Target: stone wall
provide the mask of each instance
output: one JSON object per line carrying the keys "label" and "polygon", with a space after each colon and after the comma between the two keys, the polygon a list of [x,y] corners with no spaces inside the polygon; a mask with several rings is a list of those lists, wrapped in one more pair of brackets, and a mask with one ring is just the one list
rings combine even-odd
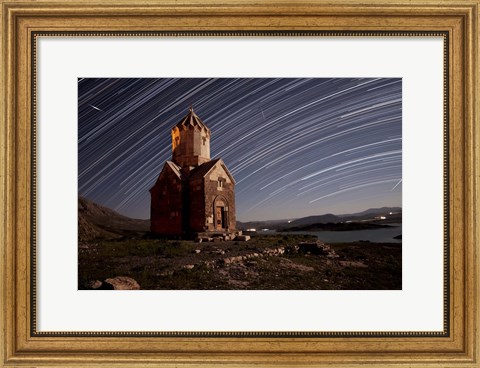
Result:
{"label": "stone wall", "polygon": [[155,185],[151,190],[151,232],[162,235],[182,235],[182,224],[185,219],[184,206],[184,197],[182,191],[182,182],[178,176],[169,168],[165,166],[159,179]]}
{"label": "stone wall", "polygon": [[208,222],[208,231],[216,231],[214,220],[215,220],[214,209],[214,204],[217,199],[225,199],[227,206],[226,210],[227,214],[227,220],[228,231],[233,231],[236,227],[235,202],[234,183],[230,182],[224,182],[223,187],[219,190],[217,180],[211,180],[207,177],[205,180],[205,215]]}
{"label": "stone wall", "polygon": [[189,194],[190,216],[189,226],[191,232],[201,232],[205,231],[206,222],[205,213],[204,188],[204,183],[203,178],[197,178],[199,179],[189,181]]}

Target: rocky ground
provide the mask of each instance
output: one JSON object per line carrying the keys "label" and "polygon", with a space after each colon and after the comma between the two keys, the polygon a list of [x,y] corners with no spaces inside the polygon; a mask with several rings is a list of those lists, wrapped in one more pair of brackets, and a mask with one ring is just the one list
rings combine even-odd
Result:
{"label": "rocky ground", "polygon": [[150,239],[145,237],[82,242],[79,246],[79,289],[111,288],[112,281],[104,282],[105,280],[126,277],[134,279],[141,289],[199,289],[203,290],[210,289],[224,290],[231,289],[277,290],[310,289],[334,289],[339,290],[358,289],[401,289],[401,244],[391,243],[382,244],[365,242],[327,245],[309,236],[299,235],[271,235],[254,237],[249,242],[228,241],[204,243],[155,239]]}

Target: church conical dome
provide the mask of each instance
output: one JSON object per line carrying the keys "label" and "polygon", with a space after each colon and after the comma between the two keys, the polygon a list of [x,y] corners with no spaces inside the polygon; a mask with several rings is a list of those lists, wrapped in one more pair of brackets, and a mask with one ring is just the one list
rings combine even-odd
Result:
{"label": "church conical dome", "polygon": [[182,129],[187,129],[191,127],[195,128],[195,127],[209,131],[209,129],[201,120],[195,113],[193,110],[193,107],[189,107],[189,112],[180,122],[175,125],[175,128]]}
{"label": "church conical dome", "polygon": [[189,112],[181,121],[172,128],[172,161],[187,172],[196,167],[210,160],[210,130],[193,111],[193,107],[190,107]]}

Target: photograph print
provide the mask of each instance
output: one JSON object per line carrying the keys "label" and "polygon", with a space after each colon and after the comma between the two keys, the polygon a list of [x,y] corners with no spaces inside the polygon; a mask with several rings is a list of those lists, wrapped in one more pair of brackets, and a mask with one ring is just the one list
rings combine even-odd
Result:
{"label": "photograph print", "polygon": [[402,290],[402,78],[78,78],[78,289],[86,290]]}

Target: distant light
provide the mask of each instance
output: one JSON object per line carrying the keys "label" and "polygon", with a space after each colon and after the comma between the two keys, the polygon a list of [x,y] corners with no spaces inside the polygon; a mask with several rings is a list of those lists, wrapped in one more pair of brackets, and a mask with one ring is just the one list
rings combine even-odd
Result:
{"label": "distant light", "polygon": [[288,223],[291,223],[293,221],[289,220],[288,219]]}
{"label": "distant light", "polygon": [[389,212],[389,215],[392,215],[393,213],[394,212]]}

